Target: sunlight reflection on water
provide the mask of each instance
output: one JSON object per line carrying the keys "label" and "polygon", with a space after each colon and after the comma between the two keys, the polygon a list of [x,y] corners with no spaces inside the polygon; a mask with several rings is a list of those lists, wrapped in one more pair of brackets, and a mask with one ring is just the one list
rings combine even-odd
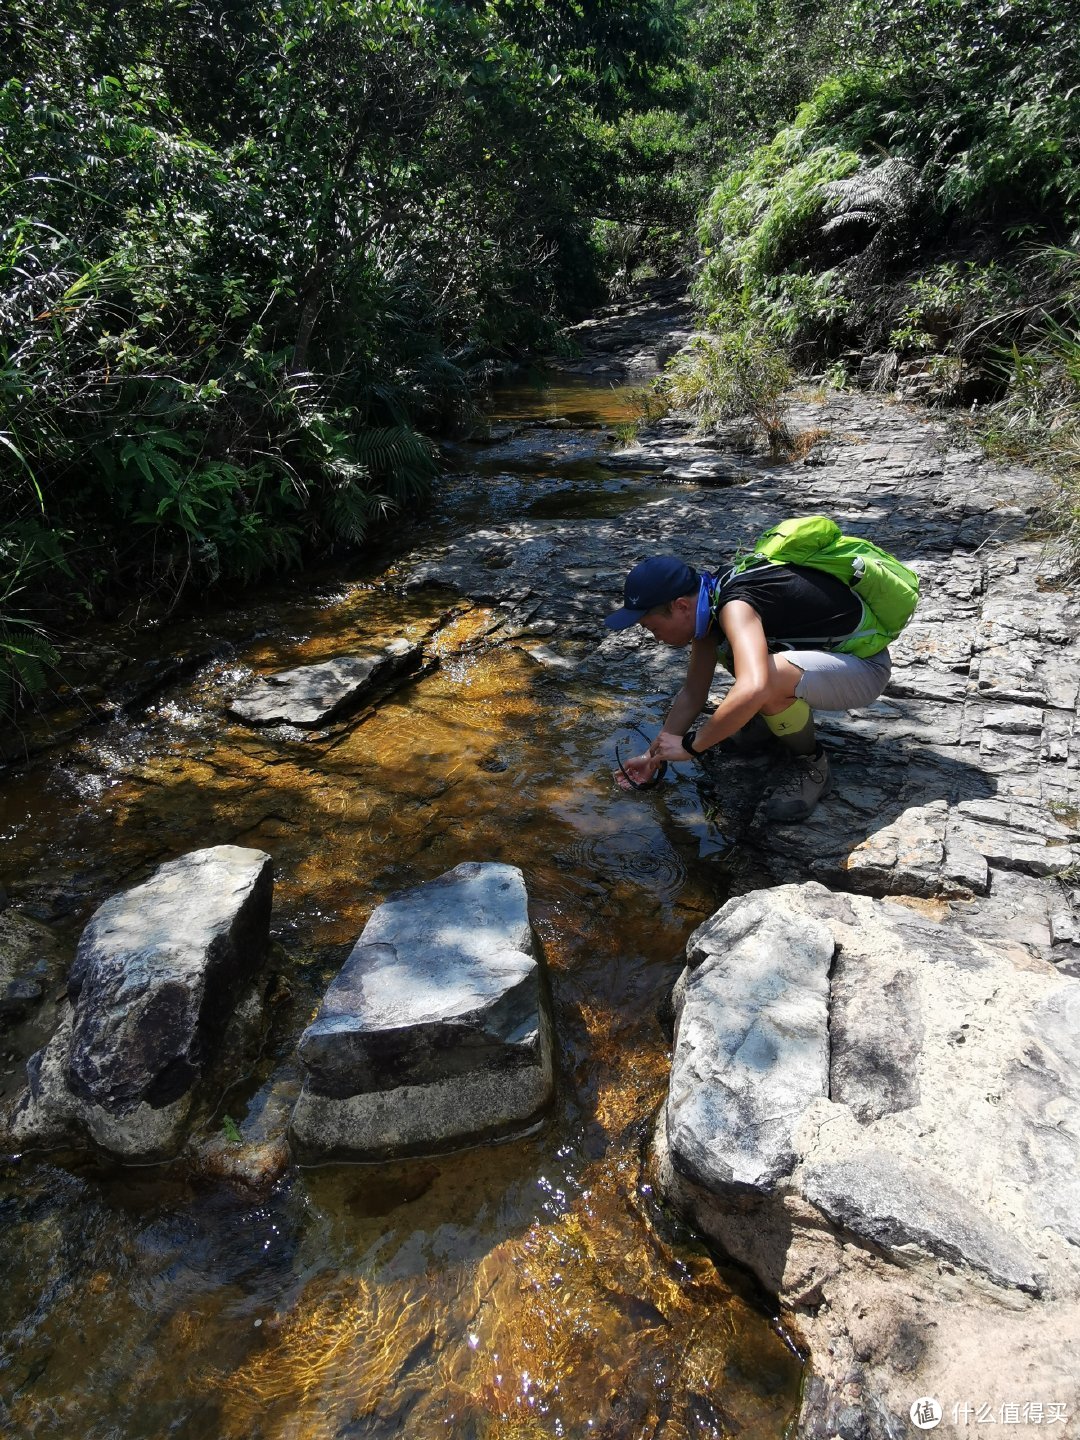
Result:
{"label": "sunlight reflection on water", "polygon": [[[291,602],[259,615],[261,635],[125,724],[85,738],[58,758],[63,784],[20,779],[0,802],[2,829],[10,837],[3,880],[44,908],[60,905],[43,876],[72,872],[59,922],[70,946],[91,908],[171,854],[222,842],[260,845],[275,857],[275,954],[284,987],[257,1071],[222,1104],[247,1141],[294,1082],[294,1041],[375,905],[396,889],[430,879],[467,858],[520,864],[549,965],[558,1039],[559,1096],[538,1134],[493,1148],[390,1165],[294,1170],[260,1201],[179,1165],[145,1174],[72,1173],[44,1164],[8,1168],[0,1198],[9,1229],[0,1320],[9,1351],[6,1425],[44,1440],[82,1435],[281,1440],[335,1436],[488,1437],[782,1435],[794,1412],[801,1369],[780,1335],[721,1279],[712,1262],[653,1202],[646,1159],[649,1134],[667,1085],[668,1041],[654,1015],[677,975],[687,934],[723,900],[723,877],[699,856],[697,838],[672,822],[665,790],[626,796],[612,782],[613,727],[625,719],[626,695],[573,695],[551,685],[522,650],[484,638],[492,613],[448,596],[382,591],[365,582],[331,585],[315,607]],[[251,731],[222,713],[243,678],[436,629],[431,646],[442,665],[358,720],[328,733]],[[624,396],[593,404],[591,417],[612,424]],[[573,417],[567,395],[532,401]],[[528,414],[525,396],[507,404],[507,416]]]}

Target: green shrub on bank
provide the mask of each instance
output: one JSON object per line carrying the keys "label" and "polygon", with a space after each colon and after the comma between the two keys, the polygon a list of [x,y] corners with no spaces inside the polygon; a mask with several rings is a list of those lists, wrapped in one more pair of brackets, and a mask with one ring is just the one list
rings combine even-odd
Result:
{"label": "green shrub on bank", "polygon": [[814,130],[824,142],[849,144],[864,154],[902,155],[924,173],[933,199],[932,218],[945,227],[986,221],[1016,239],[1080,224],[1080,38],[1070,0],[963,0],[854,0],[849,21],[862,37],[859,61],[820,90],[814,101]]}
{"label": "green shrub on bank", "polygon": [[1069,287],[1029,250],[1033,237],[1073,255],[1080,230],[1080,36],[1066,0],[1020,0],[1004,7],[990,0],[898,0],[853,0],[844,9],[833,66],[789,125],[720,176],[700,219],[703,264],[697,287],[699,303],[714,329],[751,330],[764,343],[778,344],[795,363],[832,362],[844,352],[892,348],[899,358],[925,356],[953,378],[952,393],[1017,405],[1030,375],[1041,390],[1040,410],[1048,411],[1061,360],[1047,361]]}
{"label": "green shrub on bank", "polygon": [[791,370],[782,352],[749,321],[728,325],[716,335],[699,337],[670,363],[663,380],[663,394],[672,407],[693,417],[701,427],[713,426],[748,416],[761,426],[773,446],[783,442],[783,425],[779,399],[792,380]]}
{"label": "green shrub on bank", "polygon": [[592,241],[597,267],[612,298],[624,298],[635,280],[678,273],[692,260],[695,217],[705,190],[696,170],[695,134],[685,117],[674,110],[654,108],[647,111],[629,111],[614,122],[595,122],[586,131],[613,176],[609,213],[593,219]]}
{"label": "green shrub on bank", "polygon": [[696,216],[716,184],[716,178],[787,122],[849,46],[844,26],[848,0],[708,0],[691,7],[675,2],[667,13],[676,20],[678,37],[661,64],[648,71],[647,106],[640,94],[613,113],[608,106],[586,130],[597,156],[599,209],[594,234],[600,270],[614,294],[624,293],[633,277],[686,270],[692,262]]}
{"label": "green shrub on bank", "polygon": [[970,421],[976,433],[991,453],[1033,461],[1056,482],[1045,520],[1064,545],[1067,573],[1080,576],[1080,257],[1074,249],[1044,246],[1024,254],[1022,284],[1026,302],[1000,308],[994,330],[1013,335],[1011,343],[999,346],[994,360],[1002,381],[1002,397],[994,404],[976,409]]}
{"label": "green shrub on bank", "polygon": [[1022,0],[1004,7],[991,0],[909,0],[887,5],[881,0],[853,0],[846,17],[847,44],[838,48],[839,70],[823,79],[793,122],[721,178],[702,214],[702,239],[708,260],[703,290],[725,294],[786,273],[826,268],[829,207],[844,193],[836,184],[860,172],[881,176],[885,164],[906,166],[917,179],[921,243],[939,239],[957,225],[987,224],[1008,240],[1080,227],[1080,39],[1066,0]]}
{"label": "green shrub on bank", "polygon": [[806,124],[801,119],[756,151],[747,167],[728,176],[714,192],[704,212],[699,233],[706,262],[699,285],[705,300],[719,300],[739,294],[752,295],[769,279],[789,271],[799,272],[810,264],[815,231],[827,206],[827,183],[848,176],[860,166],[858,154],[832,146],[817,148],[807,144]]}
{"label": "green shrub on bank", "polygon": [[66,570],[59,539],[37,520],[28,520],[16,525],[9,525],[0,532],[0,724],[13,720],[22,696],[38,693],[45,688],[49,670],[59,659],[57,652],[39,626],[24,614],[20,614],[22,592],[32,580],[36,571],[46,567],[53,572]]}

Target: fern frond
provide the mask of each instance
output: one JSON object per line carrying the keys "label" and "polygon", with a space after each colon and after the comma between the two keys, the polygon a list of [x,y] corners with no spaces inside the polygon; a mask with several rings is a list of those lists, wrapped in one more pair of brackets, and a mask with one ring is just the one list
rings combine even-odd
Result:
{"label": "fern frond", "polygon": [[334,487],[327,502],[326,511],[329,527],[334,536],[351,544],[359,544],[365,537],[373,520],[379,518],[383,510],[385,498],[362,489],[353,481]]}
{"label": "fern frond", "polygon": [[28,622],[13,618],[0,621],[0,721],[11,721],[24,697],[36,695],[46,688],[47,681],[46,667],[58,664],[59,656],[47,639]]}
{"label": "fern frond", "polygon": [[919,177],[915,167],[905,160],[890,158],[873,167],[863,168],[850,176],[830,181],[822,187],[829,217],[821,226],[822,234],[830,234],[848,225],[859,223],[894,229],[908,220],[917,200],[919,185]]}
{"label": "fern frond", "polygon": [[389,426],[364,429],[355,438],[355,448],[358,461],[387,492],[392,503],[422,498],[428,494],[436,469],[432,448],[428,442],[407,426]]}

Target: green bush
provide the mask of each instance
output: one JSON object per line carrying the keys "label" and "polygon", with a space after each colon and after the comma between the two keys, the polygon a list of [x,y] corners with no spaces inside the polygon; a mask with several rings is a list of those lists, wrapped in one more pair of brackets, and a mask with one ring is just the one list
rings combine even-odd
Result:
{"label": "green bush", "polygon": [[741,293],[750,296],[766,279],[789,270],[808,270],[815,245],[815,231],[827,208],[827,183],[849,176],[859,165],[858,154],[832,146],[817,149],[808,144],[805,123],[801,120],[779,133],[773,142],[756,150],[748,166],[728,176],[713,193],[703,213],[699,233],[705,260],[698,291],[707,305]]}
{"label": "green bush", "polygon": [[897,351],[952,351],[967,359],[984,359],[989,349],[999,346],[1005,313],[1016,306],[1022,294],[1023,282],[1015,272],[992,260],[985,263],[970,261],[946,261],[913,278],[903,291],[903,304],[890,335],[890,343]]}
{"label": "green bush", "polygon": [[1006,383],[1002,399],[972,416],[973,429],[990,453],[1034,462],[1055,481],[1044,520],[1063,548],[1065,573],[1074,580],[1080,575],[1080,306],[1064,319],[1050,319],[1029,328],[1023,350],[1016,344],[1000,354],[999,363]]}
{"label": "green bush", "polygon": [[714,192],[701,218],[700,235],[705,260],[694,290],[710,327],[723,333],[754,334],[761,347],[783,349],[794,358],[804,344],[826,345],[829,336],[842,336],[849,305],[842,278],[834,268],[814,268],[824,251],[823,227],[830,212],[829,186],[858,170],[859,156],[836,148],[808,149],[802,119],[753,154],[748,167],[729,176]]}
{"label": "green bush", "polygon": [[1065,0],[1023,0],[1004,7],[986,0],[961,5],[950,0],[851,0],[835,52],[836,72],[823,78],[794,121],[720,179],[701,215],[700,235],[705,261],[698,292],[706,313],[733,297],[785,344],[880,343],[892,330],[903,349],[927,348],[938,329],[969,338],[998,310],[1017,299],[993,253],[961,263],[964,297],[943,302],[950,315],[933,314],[936,279],[911,276],[901,304],[882,290],[923,252],[959,239],[970,255],[974,232],[985,252],[1007,251],[1025,238],[1070,233],[1080,226],[1080,39]]}
{"label": "green bush", "polygon": [[863,153],[902,155],[927,175],[937,219],[945,227],[988,221],[1019,238],[1080,225],[1080,42],[1072,6],[1064,0],[1016,0],[1003,6],[995,0],[904,0],[886,5],[880,0],[854,0],[849,23],[862,35],[861,60],[854,73],[834,80],[815,96],[813,128],[822,141],[855,146]]}
{"label": "green bush", "polygon": [[663,394],[672,407],[693,417],[702,428],[748,417],[760,425],[773,445],[781,444],[785,435],[779,399],[791,380],[791,371],[783,354],[749,320],[730,326],[714,336],[699,337],[671,361],[663,379]]}
{"label": "green bush", "polygon": [[674,194],[667,154],[681,143],[678,124],[655,98],[678,93],[679,75],[663,68],[682,23],[662,0],[631,0],[617,10],[538,9],[528,0],[460,6],[437,0],[238,0],[221,10],[122,0],[104,10],[84,0],[12,0],[0,21],[0,543],[33,521],[56,540],[54,560],[30,568],[3,604],[48,586],[108,610],[126,595],[154,593],[172,605],[193,585],[252,578],[364,540],[386,518],[418,508],[437,474],[429,434],[454,425],[473,408],[476,381],[492,362],[554,341],[560,316],[599,295],[593,220],[620,196],[659,229]]}

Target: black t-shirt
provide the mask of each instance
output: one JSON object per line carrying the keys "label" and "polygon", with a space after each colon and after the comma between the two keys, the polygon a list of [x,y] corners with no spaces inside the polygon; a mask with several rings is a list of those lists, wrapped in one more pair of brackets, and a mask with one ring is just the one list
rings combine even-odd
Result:
{"label": "black t-shirt", "polygon": [[[820,570],[802,566],[765,563],[735,576],[722,585],[717,597],[714,613],[719,614],[724,605],[734,600],[743,600],[753,608],[761,620],[770,649],[786,645],[792,648],[814,649],[823,642],[842,640],[858,627],[862,614],[860,598],[842,581]],[[716,637],[722,642],[724,638],[720,632]]]}

